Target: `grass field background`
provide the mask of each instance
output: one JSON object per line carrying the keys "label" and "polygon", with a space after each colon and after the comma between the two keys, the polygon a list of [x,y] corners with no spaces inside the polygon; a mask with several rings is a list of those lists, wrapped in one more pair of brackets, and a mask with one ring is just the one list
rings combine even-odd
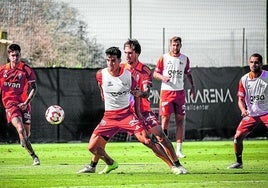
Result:
{"label": "grass field background", "polygon": [[[32,166],[32,159],[19,144],[4,144],[0,145],[0,188],[8,187],[13,188],[20,187],[81,187],[104,188],[139,187],[146,188],[211,187],[237,187],[242,188],[246,187],[263,188],[268,187],[268,144],[267,140],[244,140],[244,169],[227,170],[227,166],[234,162],[233,145],[232,140],[229,141],[193,141],[185,142],[183,146],[184,153],[188,156],[180,161],[188,170],[190,174],[182,175],[176,175],[172,174],[166,164],[159,159],[147,148],[141,144],[136,142],[112,142],[107,144],[107,151],[119,164],[119,168],[108,174],[102,175],[96,174],[77,174],[77,171],[90,161],[90,154],[87,150],[87,143],[33,144],[33,146],[39,156],[41,162],[41,166]],[[100,161],[97,168],[97,172],[101,171],[104,167],[104,163]]]}

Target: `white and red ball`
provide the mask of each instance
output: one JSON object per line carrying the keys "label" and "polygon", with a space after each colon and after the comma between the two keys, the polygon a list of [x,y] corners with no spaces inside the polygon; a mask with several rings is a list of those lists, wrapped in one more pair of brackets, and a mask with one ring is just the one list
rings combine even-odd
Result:
{"label": "white and red ball", "polygon": [[57,105],[53,105],[49,107],[48,108],[45,113],[45,117],[49,124],[50,123],[52,125],[56,125],[60,124],[64,120],[65,114],[63,108]]}

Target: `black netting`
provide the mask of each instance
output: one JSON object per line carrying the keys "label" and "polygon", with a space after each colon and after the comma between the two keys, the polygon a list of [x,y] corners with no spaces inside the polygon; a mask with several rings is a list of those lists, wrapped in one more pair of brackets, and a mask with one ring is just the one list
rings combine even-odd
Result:
{"label": "black netting", "polygon": [[[32,103],[32,129],[31,140],[35,142],[88,141],[92,132],[101,119],[104,111],[104,107],[96,81],[95,76],[97,70],[93,69],[37,68],[35,70],[37,78],[38,88],[38,92]],[[198,94],[196,101],[190,100],[188,94],[186,94],[186,125],[185,139],[202,139],[205,137],[213,137],[228,138],[232,137],[237,126],[241,118],[239,110],[237,106],[237,99],[236,95],[239,78],[248,71],[248,67],[243,68],[237,67],[228,67],[224,68],[193,68],[192,73]],[[57,126],[49,125],[44,116],[46,109],[52,104],[58,104],[65,110],[65,119],[61,125]],[[17,134],[13,127],[6,123],[4,110],[1,106],[0,115],[1,120],[0,133],[0,142],[17,142]],[[158,115],[159,94],[160,82],[154,80],[153,87],[151,91],[150,99],[153,111]],[[111,141],[136,141],[136,138],[125,133],[118,133]],[[175,127],[174,118],[172,115],[169,132],[169,138],[175,141]],[[250,136],[267,136],[267,132],[260,126]],[[186,91],[189,92],[189,87],[186,83]]]}

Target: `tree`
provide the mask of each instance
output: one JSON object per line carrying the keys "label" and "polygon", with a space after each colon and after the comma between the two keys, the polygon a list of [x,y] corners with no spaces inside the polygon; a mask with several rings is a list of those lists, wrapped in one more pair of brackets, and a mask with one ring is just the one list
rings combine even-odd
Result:
{"label": "tree", "polygon": [[91,68],[102,67],[105,63],[103,55],[103,47],[97,43],[95,39],[90,39],[85,31],[86,31],[87,25],[82,21],[77,19],[78,13],[76,9],[68,7],[67,3],[55,2],[51,0],[0,0],[0,29],[8,31],[8,39],[20,44],[22,48],[22,57],[28,60],[29,63],[34,67],[52,67],[50,66]]}

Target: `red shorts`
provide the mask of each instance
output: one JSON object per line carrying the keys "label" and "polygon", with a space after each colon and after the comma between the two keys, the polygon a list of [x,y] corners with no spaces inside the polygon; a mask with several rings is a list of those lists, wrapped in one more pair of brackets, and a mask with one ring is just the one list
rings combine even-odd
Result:
{"label": "red shorts", "polygon": [[247,116],[242,119],[238,127],[237,126],[237,131],[241,132],[243,135],[243,133],[245,134],[251,132],[257,125],[261,123],[262,124],[264,124],[268,129],[268,114],[265,114],[265,115],[254,117]]}
{"label": "red shorts", "polygon": [[126,132],[130,134],[135,134],[135,133],[143,131],[144,129],[141,122],[136,116],[130,109],[129,107],[116,111],[106,111],[100,123],[98,124],[93,133],[107,138],[110,139],[117,133],[120,132]]}
{"label": "red shorts", "polygon": [[185,98],[185,94],[184,90],[176,91],[169,91],[163,90],[165,91],[161,91],[159,107],[159,114],[162,115],[169,115],[173,113],[183,115],[185,115],[185,105],[186,103]]}
{"label": "red shorts", "polygon": [[156,126],[160,125],[159,121],[156,115],[151,111],[144,111],[146,112],[142,112],[143,117],[145,118],[144,127],[148,130]]}
{"label": "red shorts", "polygon": [[6,114],[7,122],[10,123],[14,117],[21,117],[24,124],[31,124],[31,107],[29,104],[27,108],[25,109],[27,110],[22,110],[17,106],[13,106],[9,108],[6,109]]}

